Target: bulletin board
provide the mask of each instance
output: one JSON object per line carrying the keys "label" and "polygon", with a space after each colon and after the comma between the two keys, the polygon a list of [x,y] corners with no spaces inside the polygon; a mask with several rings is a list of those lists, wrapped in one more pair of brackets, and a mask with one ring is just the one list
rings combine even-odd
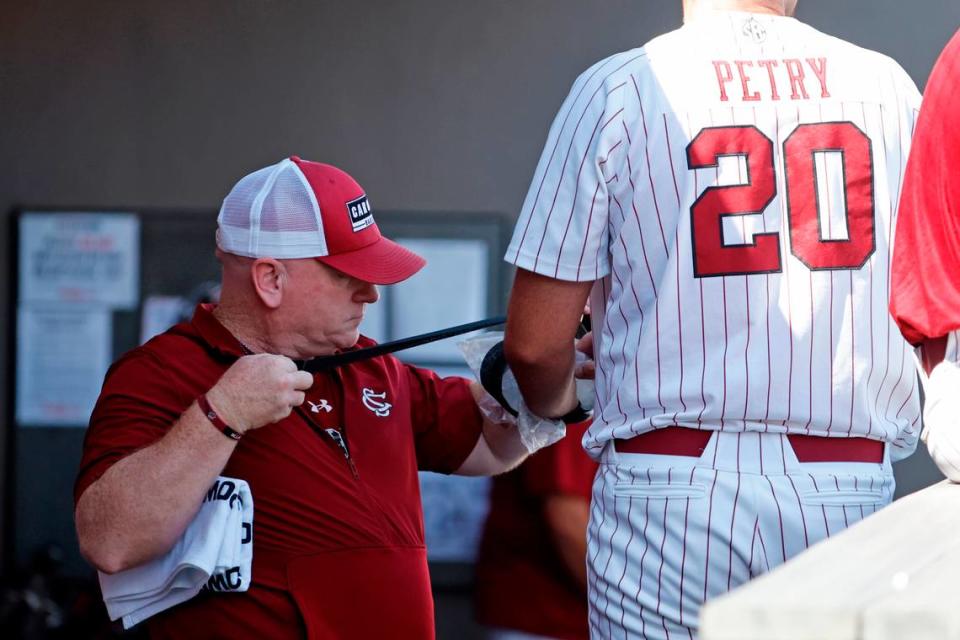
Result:
{"label": "bulletin board", "polygon": [[[107,368],[117,357],[178,321],[191,317],[195,304],[217,294],[220,268],[213,255],[216,211],[57,209],[28,208],[14,213],[13,222],[15,302],[10,323],[13,360],[9,371],[12,381],[8,474],[6,560],[20,566],[38,547],[52,542],[65,550],[67,570],[79,574],[90,571],[78,554],[73,525],[72,487],[78,466],[87,421]],[[384,234],[427,257],[428,265],[408,282],[381,288],[381,301],[370,307],[360,331],[381,342],[504,313],[511,271],[502,258],[514,223],[506,216],[489,213],[377,211],[375,219]],[[488,480],[421,474],[429,559],[445,575],[462,575],[458,567],[472,562],[486,508]],[[397,354],[403,360],[447,374],[468,375],[454,338]]]}

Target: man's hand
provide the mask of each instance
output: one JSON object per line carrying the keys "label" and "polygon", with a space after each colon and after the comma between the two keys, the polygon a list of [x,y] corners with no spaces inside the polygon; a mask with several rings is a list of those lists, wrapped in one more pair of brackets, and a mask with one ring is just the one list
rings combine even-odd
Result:
{"label": "man's hand", "polygon": [[310,373],[299,371],[292,360],[284,356],[268,354],[257,354],[242,357],[227,370],[216,384],[207,394],[207,398],[213,408],[227,424],[241,433],[274,423],[288,416],[293,408],[302,404],[305,399],[305,391],[313,385],[313,378]]}
{"label": "man's hand", "polygon": [[576,341],[575,346],[575,350],[581,354],[585,355],[588,359],[582,360],[578,357],[574,372],[575,378],[583,380],[593,380],[595,377],[595,368],[593,346],[594,346],[592,330]]}

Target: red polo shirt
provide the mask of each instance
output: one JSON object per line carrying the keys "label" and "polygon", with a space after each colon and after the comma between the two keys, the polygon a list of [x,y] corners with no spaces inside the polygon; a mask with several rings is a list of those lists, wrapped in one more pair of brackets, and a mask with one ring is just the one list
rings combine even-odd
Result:
{"label": "red polo shirt", "polygon": [[598,465],[582,450],[581,440],[589,423],[568,426],[568,432],[563,440],[532,455],[517,470],[495,477],[492,488],[489,513],[478,557],[476,573],[476,611],[478,620],[488,626],[522,631],[540,636],[569,640],[586,640],[589,636],[587,621],[587,594],[566,568],[556,548],[543,512],[544,499],[552,495],[578,496],[589,504],[593,479]]}
{"label": "red polo shirt", "polygon": [[[147,621],[152,637],[373,638],[432,638],[434,625],[417,470],[451,473],[466,459],[481,434],[482,421],[465,379],[440,377],[385,356],[316,375],[305,404],[281,422],[246,433],[221,474],[247,480],[254,499],[254,550],[251,588],[245,593],[204,593]],[[86,435],[75,500],[116,461],[159,440],[197,397],[211,388],[243,351],[241,344],[212,316],[212,306],[199,306],[193,318],[124,355],[108,373]],[[350,450],[347,456],[329,429],[336,429]],[[358,346],[367,346],[373,342],[363,337]]]}

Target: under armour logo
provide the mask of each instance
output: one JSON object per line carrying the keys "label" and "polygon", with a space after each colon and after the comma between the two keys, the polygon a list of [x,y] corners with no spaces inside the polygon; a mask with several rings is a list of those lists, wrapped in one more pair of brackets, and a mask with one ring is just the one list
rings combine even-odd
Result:
{"label": "under armour logo", "polygon": [[389,416],[392,404],[385,402],[386,396],[386,392],[377,393],[367,387],[362,390],[362,401],[365,407],[379,417],[384,417]]}
{"label": "under armour logo", "polygon": [[751,17],[744,22],[742,30],[743,34],[753,39],[753,41],[759,44],[765,42],[767,35],[765,27],[757,20],[755,18]]}
{"label": "under armour logo", "polygon": [[332,406],[324,399],[320,399],[319,403],[315,403],[311,401],[307,401],[310,406],[311,413],[318,413],[322,410],[328,413],[332,411]]}

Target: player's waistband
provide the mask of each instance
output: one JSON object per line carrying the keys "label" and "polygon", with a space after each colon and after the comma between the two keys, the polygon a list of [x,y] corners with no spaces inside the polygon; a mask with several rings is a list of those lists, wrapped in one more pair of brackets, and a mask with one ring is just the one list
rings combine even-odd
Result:
{"label": "player's waistband", "polygon": [[[884,459],[884,442],[860,437],[843,438],[815,436],[800,434],[787,434],[786,437],[792,447],[798,462],[855,462],[882,463]],[[707,447],[713,431],[693,429],[679,426],[669,426],[650,431],[630,438],[614,440],[614,449],[620,453],[650,454],[700,457]]]}

